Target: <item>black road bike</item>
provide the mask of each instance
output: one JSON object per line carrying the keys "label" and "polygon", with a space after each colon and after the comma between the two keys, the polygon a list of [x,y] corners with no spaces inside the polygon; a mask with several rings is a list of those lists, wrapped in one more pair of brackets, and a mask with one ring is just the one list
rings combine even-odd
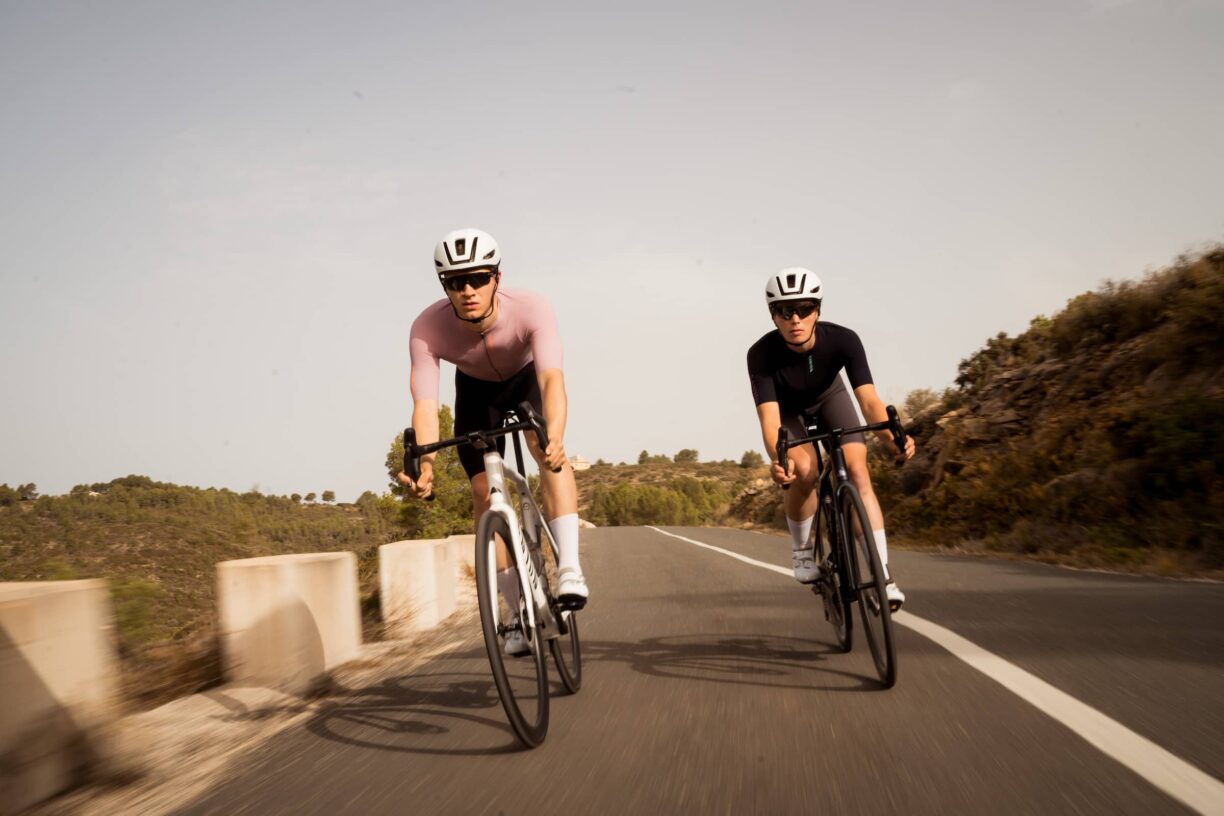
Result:
{"label": "black road bike", "polygon": [[[469,444],[483,453],[491,506],[478,520],[475,541],[475,571],[482,631],[495,685],[512,729],[524,745],[532,749],[544,741],[549,724],[549,683],[544,651],[546,643],[564,687],[570,693],[578,692],[583,678],[576,607],[564,605],[558,598],[555,565],[559,556],[558,547],[529,488],[519,432],[534,432],[542,450],[549,446],[544,423],[527,401],[505,416],[502,428],[476,432],[426,445],[417,445],[413,428],[404,430],[404,472],[416,482],[420,474],[420,456],[449,447]],[[504,546],[509,564],[516,567],[521,589],[519,609],[509,609],[497,586],[497,555]],[[522,632],[529,648],[526,658],[508,661],[504,652],[505,637],[512,632]],[[496,438],[507,435],[512,437],[517,469],[508,469],[498,451]],[[554,569],[548,567],[541,549],[546,541]],[[515,502],[508,498],[507,484],[512,485]]]}
{"label": "black road bike", "polygon": [[867,642],[879,677],[884,686],[891,688],[897,680],[897,664],[890,607],[886,592],[887,575],[878,552],[867,513],[857,488],[850,482],[842,446],[842,437],[852,434],[888,430],[899,450],[904,451],[907,436],[894,406],[887,406],[888,421],[855,428],[821,430],[812,417],[804,416],[807,436],[789,440],[786,427],[779,428],[776,452],[777,460],[789,474],[790,464],[786,453],[789,448],[811,443],[816,452],[818,471],[818,509],[813,531],[816,561],[820,566],[820,577],[811,587],[823,599],[825,617],[833,627],[838,645],[846,653],[853,645],[853,604],[858,604]]}

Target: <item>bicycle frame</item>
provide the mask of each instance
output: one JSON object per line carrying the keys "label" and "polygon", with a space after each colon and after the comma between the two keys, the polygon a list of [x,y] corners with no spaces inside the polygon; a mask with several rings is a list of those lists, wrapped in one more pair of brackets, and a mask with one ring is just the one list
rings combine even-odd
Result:
{"label": "bicycle frame", "polygon": [[[510,532],[510,541],[503,542],[521,567],[518,572],[522,597],[532,599],[527,605],[526,624],[535,630],[538,624],[551,637],[567,633],[568,610],[554,616],[542,576],[543,559],[537,564],[531,550],[539,548],[541,535],[547,539],[555,558],[558,547],[530,491],[521,444],[518,432],[529,430],[535,432],[542,448],[548,445],[543,422],[528,403],[522,403],[516,411],[508,412],[502,427],[496,430],[471,432],[465,436],[417,446],[413,429],[404,430],[404,471],[414,480],[420,477],[419,462],[422,455],[460,444],[469,444],[482,452],[489,491],[490,507],[478,522],[478,528],[491,513],[501,516]],[[492,439],[506,435],[512,436],[518,470],[508,468]],[[514,485],[520,502],[518,513],[507,497],[507,482]],[[490,587],[495,598],[497,587]],[[525,541],[521,529],[528,531]],[[520,513],[524,523],[519,527]],[[494,621],[500,630],[501,621]]]}
{"label": "bicycle frame", "polygon": [[[556,545],[530,492],[528,481],[522,473],[513,469],[507,469],[501,456],[494,447],[484,453],[485,474],[488,481],[490,506],[486,512],[499,514],[504,518],[511,533],[511,540],[505,545],[513,551],[515,562],[522,566],[518,571],[523,598],[532,598],[532,603],[527,604],[527,624],[534,629],[541,616],[541,610],[549,610],[550,606],[537,565],[530,552],[530,546],[541,542],[525,541],[520,529],[543,531],[555,553]],[[523,517],[522,529],[519,524],[519,515],[507,497],[506,479],[516,487]],[[514,439],[519,468],[523,468],[517,435]],[[544,619],[545,626],[552,617],[550,612]],[[495,595],[497,587],[490,587]]]}
{"label": "bicycle frame", "polygon": [[[839,531],[843,523],[837,510],[849,481],[848,471],[841,441],[842,437],[850,434],[881,430],[889,430],[898,449],[903,451],[905,447],[906,433],[895,408],[890,405],[887,409],[888,421],[849,429],[836,428],[824,431],[805,413],[803,426],[808,436],[793,440],[787,438],[785,427],[780,427],[776,454],[779,462],[783,462],[787,450],[791,447],[811,443],[816,453],[818,474],[816,485],[818,500],[826,481],[832,494],[834,528]],[[853,598],[857,600],[862,587],[859,575],[850,576],[854,583],[849,589]],[[827,445],[829,461],[825,462],[821,449],[821,443]],[[831,542],[831,546],[838,547],[838,542]],[[854,567],[844,565],[848,571]],[[853,537],[853,529],[848,533]],[[840,553],[847,557],[850,553]],[[824,509],[818,506],[818,512]]]}

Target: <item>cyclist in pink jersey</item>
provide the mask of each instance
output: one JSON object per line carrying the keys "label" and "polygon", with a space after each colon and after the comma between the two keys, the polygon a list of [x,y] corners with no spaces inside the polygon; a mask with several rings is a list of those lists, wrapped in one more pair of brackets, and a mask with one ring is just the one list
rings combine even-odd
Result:
{"label": "cyclist in pink jersey", "polygon": [[[504,413],[526,400],[545,418],[550,446],[541,451],[533,434],[524,436],[529,450],[539,464],[548,525],[559,547],[559,596],[574,607],[585,603],[589,593],[579,562],[579,527],[575,478],[564,452],[563,442],[567,413],[560,338],[550,304],[539,294],[500,287],[500,251],[492,236],[475,228],[449,232],[435,249],[435,268],[447,296],[425,308],[413,324],[410,335],[412,422],[419,445],[438,441],[438,385],[441,360],[456,365],[455,435],[499,427]],[[476,519],[488,508],[488,487],[481,453],[468,446],[458,447],[459,457],[471,484]],[[415,483],[404,473],[398,475],[408,494],[421,499],[432,490],[434,454],[422,457],[420,477]],[[519,582],[503,551],[499,555],[498,583],[510,609],[518,609]],[[507,638],[506,649],[511,654],[527,654],[527,644],[520,633]],[[503,437],[497,443],[504,453]]]}

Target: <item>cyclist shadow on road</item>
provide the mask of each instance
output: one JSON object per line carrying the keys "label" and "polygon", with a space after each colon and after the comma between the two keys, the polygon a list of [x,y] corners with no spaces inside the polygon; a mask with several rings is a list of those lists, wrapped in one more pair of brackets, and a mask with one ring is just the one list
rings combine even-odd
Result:
{"label": "cyclist shadow on road", "polygon": [[444,755],[488,755],[519,752],[522,748],[505,720],[496,689],[487,671],[438,671],[385,679],[377,684],[353,690],[348,696],[323,705],[305,728],[312,733],[329,741],[386,751]]}
{"label": "cyclist shadow on road", "polygon": [[635,672],[661,678],[780,688],[853,692],[877,691],[883,689],[875,677],[830,667],[829,658],[847,659],[835,646],[808,640],[774,635],[750,635],[721,633],[666,636],[631,642],[601,640],[583,641],[583,663],[625,663]]}

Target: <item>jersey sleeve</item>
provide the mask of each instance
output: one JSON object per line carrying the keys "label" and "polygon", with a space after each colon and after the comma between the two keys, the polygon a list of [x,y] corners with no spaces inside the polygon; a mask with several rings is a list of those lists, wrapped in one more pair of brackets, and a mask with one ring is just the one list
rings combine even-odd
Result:
{"label": "jersey sleeve", "polygon": [[410,335],[410,360],[411,364],[410,387],[413,400],[437,400],[439,392],[439,381],[440,365],[438,356],[432,351],[427,328],[422,322],[424,314],[413,323]]}
{"label": "jersey sleeve", "polygon": [[774,380],[764,362],[764,355],[758,346],[753,346],[749,351],[747,357],[747,364],[751,388],[755,404],[760,405],[764,403],[778,401]]}
{"label": "jersey sleeve", "polygon": [[541,372],[553,369],[562,369],[563,359],[561,339],[554,312],[550,304],[542,297],[532,297],[528,327],[531,351],[536,371]]}
{"label": "jersey sleeve", "polygon": [[873,384],[873,378],[867,360],[864,348],[860,339],[854,331],[847,329],[844,338],[843,351],[846,357],[845,367],[852,389],[869,384]]}

